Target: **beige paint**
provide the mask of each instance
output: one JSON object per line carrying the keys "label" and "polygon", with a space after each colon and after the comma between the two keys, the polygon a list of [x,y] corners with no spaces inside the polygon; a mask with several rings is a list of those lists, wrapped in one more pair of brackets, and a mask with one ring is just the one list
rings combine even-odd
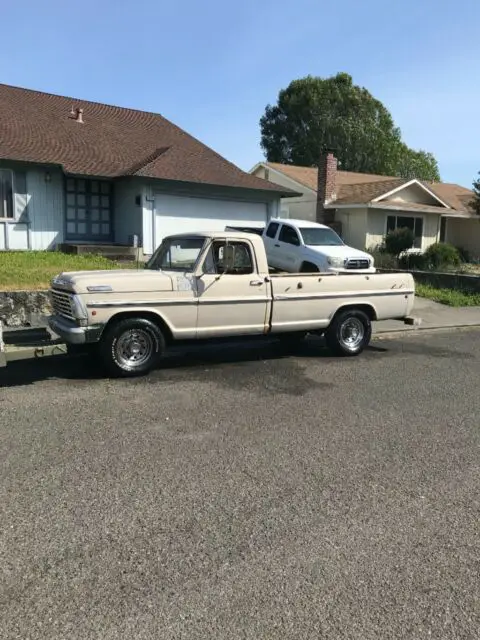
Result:
{"label": "beige paint", "polygon": [[447,218],[446,229],[446,242],[450,243],[458,247],[465,249],[471,254],[472,258],[480,258],[480,218],[471,219],[465,218],[456,218]]}
{"label": "beige paint", "polygon": [[355,208],[349,209],[343,208],[337,210],[335,214],[335,219],[342,223],[342,238],[346,244],[360,250],[364,250],[369,246],[366,242],[367,234],[367,208]]}
{"label": "beige paint", "polygon": [[444,209],[438,200],[428,193],[427,191],[417,184],[414,184],[410,186],[399,190],[385,198],[383,198],[379,201],[407,202],[427,205],[432,206],[439,206],[440,209]]}
{"label": "beige paint", "polygon": [[[254,234],[228,233],[228,239],[249,243],[256,260],[256,272],[246,275],[212,275],[203,273],[203,261],[206,257],[211,240],[227,238],[225,232],[205,235],[206,242],[196,272],[190,273],[127,270],[79,272],[62,274],[52,289],[52,295],[67,297],[67,303],[72,293],[76,293],[87,308],[89,325],[103,326],[120,313],[127,312],[139,317],[153,313],[167,324],[174,338],[195,338],[320,329],[328,326],[335,313],[345,305],[366,305],[373,309],[378,319],[401,318],[409,314],[413,308],[414,282],[410,274],[355,274],[342,276],[337,274],[305,274],[269,275],[263,240]],[[110,287],[112,291],[92,293],[88,288],[101,285]]]}
{"label": "beige paint", "polygon": [[[252,173],[256,176],[297,192],[302,192],[301,196],[289,198],[282,198],[280,206],[280,217],[286,218],[316,221],[316,202],[317,196],[316,192],[306,187],[301,185],[283,174],[263,165],[259,165]],[[265,176],[268,170],[268,178]]]}

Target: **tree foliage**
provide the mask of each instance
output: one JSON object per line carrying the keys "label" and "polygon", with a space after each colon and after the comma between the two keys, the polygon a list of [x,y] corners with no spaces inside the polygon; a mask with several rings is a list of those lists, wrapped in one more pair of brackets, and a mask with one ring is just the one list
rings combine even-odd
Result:
{"label": "tree foliage", "polygon": [[431,153],[411,150],[402,140],[400,131],[387,108],[366,89],[353,84],[352,77],[345,73],[341,73],[326,79],[310,76],[292,81],[288,87],[280,91],[277,104],[267,106],[260,121],[261,135],[261,144],[268,161],[309,166],[317,166],[321,148],[334,149],[342,170],[429,180],[439,180],[438,164]]}
{"label": "tree foliage", "polygon": [[[471,204],[475,212],[479,215],[480,215],[480,177],[473,182],[473,188],[474,196],[472,201]],[[480,176],[480,171],[479,174]]]}

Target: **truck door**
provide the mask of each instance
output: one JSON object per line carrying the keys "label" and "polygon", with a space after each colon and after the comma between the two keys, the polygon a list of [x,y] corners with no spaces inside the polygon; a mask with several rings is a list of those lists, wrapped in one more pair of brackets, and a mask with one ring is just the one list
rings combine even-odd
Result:
{"label": "truck door", "polygon": [[228,241],[228,246],[234,249],[234,264],[226,270],[225,263],[227,240],[213,240],[200,271],[197,275],[196,282],[198,300],[197,331],[197,338],[213,336],[246,335],[262,334],[268,329],[270,302],[270,288],[265,276],[259,276],[252,245],[246,240]]}
{"label": "truck door", "polygon": [[276,244],[277,258],[280,268],[290,272],[295,272],[299,270],[300,254],[300,250],[301,244],[299,236],[296,230],[288,224],[283,224],[280,230]]}

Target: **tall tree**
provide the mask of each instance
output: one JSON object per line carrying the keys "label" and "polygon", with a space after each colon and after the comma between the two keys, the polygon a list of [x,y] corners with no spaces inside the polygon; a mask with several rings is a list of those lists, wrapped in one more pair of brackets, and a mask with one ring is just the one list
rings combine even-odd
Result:
{"label": "tall tree", "polygon": [[310,76],[292,81],[288,87],[280,91],[276,105],[268,105],[260,121],[262,147],[269,161],[307,166],[316,166],[321,147],[333,148],[343,170],[399,176],[404,172],[408,175],[427,180],[439,180],[438,168],[432,154],[410,150],[401,140],[401,133],[388,110],[380,101],[373,97],[367,89],[353,84],[352,77],[345,73],[341,73],[326,79]]}
{"label": "tall tree", "polygon": [[[473,188],[474,196],[472,201],[471,204],[475,212],[479,215],[480,215],[480,178],[477,178],[473,183]],[[479,174],[480,176],[480,171]]]}

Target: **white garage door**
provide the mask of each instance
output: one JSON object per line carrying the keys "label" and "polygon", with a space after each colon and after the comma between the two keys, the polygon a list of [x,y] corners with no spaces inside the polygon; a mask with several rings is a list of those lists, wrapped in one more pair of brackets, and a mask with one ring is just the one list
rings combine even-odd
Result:
{"label": "white garage door", "polygon": [[260,228],[266,225],[267,217],[267,203],[251,203],[235,201],[185,197],[157,194],[155,198],[155,211],[156,211],[154,244],[157,248],[165,236],[179,233],[217,231],[222,231],[227,226],[243,226]]}

